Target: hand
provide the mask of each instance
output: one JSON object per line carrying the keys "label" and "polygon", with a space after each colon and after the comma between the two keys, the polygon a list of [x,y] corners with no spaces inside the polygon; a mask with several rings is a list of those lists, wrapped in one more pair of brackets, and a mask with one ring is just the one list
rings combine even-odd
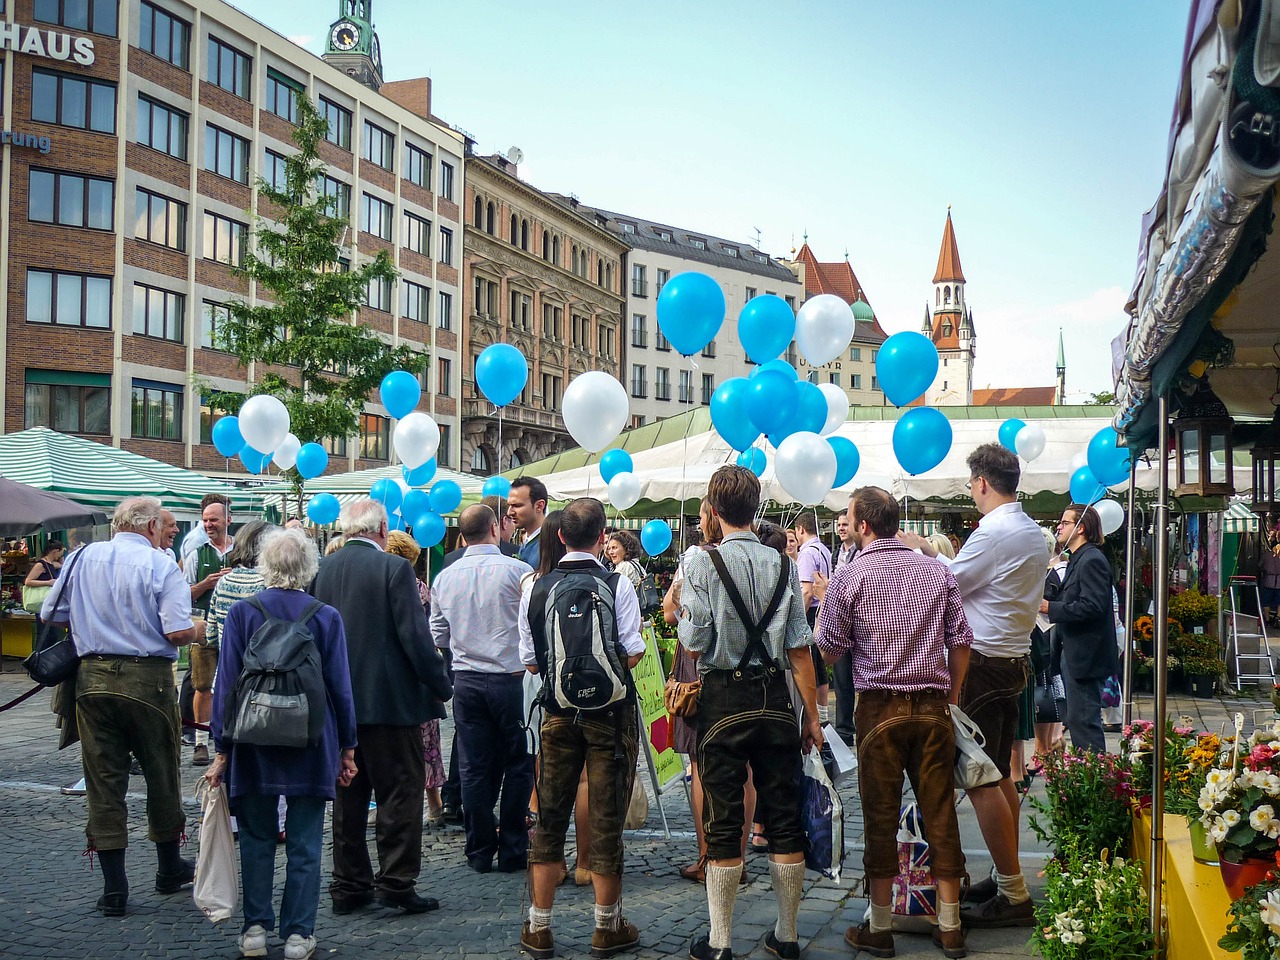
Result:
{"label": "hand", "polygon": [[629,669],[634,669],[643,657],[644,653],[641,653],[628,655],[627,661]]}
{"label": "hand", "polygon": [[354,757],[354,749],[342,749],[340,760],[340,771],[337,781],[338,785],[345,787],[351,784],[358,772]]}
{"label": "hand", "polygon": [[202,776],[212,789],[220,786],[227,761],[227,755],[220,753],[216,753],[208,769]]}
{"label": "hand", "polygon": [[1043,614],[1047,614],[1049,611],[1049,602],[1042,599],[1039,606],[1039,613]]}
{"label": "hand", "polygon": [[830,582],[830,577],[818,571],[814,571],[811,582],[813,593],[820,605],[823,602]]}
{"label": "hand", "polygon": [[207,645],[207,630],[208,626],[207,621],[193,618],[193,626],[195,633],[192,642],[193,643],[203,646]]}
{"label": "hand", "polygon": [[212,589],[217,583],[229,570],[229,568],[212,572],[205,577],[199,584],[208,589]]}
{"label": "hand", "polygon": [[802,750],[806,755],[813,748],[821,749],[824,741],[821,722],[816,718],[806,719],[802,728]]}
{"label": "hand", "polygon": [[937,557],[937,548],[925,538],[916,533],[906,530],[899,530],[897,537],[898,540],[911,548],[920,550],[925,556],[932,557]]}

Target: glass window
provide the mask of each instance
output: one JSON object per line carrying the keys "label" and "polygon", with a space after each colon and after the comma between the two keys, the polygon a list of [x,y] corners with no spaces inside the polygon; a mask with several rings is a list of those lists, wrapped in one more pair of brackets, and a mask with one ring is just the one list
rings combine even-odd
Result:
{"label": "glass window", "polygon": [[136,210],[135,235],[137,239],[159,244],[179,250],[186,250],[186,233],[187,205],[139,187],[136,191]]}
{"label": "glass window", "polygon": [[402,313],[408,319],[423,323],[429,323],[430,288],[411,281],[403,281]]}
{"label": "glass window", "polygon": [[32,322],[109,329],[111,324],[111,278],[31,269],[27,275],[27,321]]}
{"label": "glass window", "polygon": [[851,386],[855,389],[862,389],[862,374],[851,374]]}
{"label": "glass window", "polygon": [[249,158],[250,146],[249,141],[211,124],[206,124],[206,145],[205,168],[220,175],[244,184],[249,183]]}
{"label": "glass window", "polygon": [[436,457],[438,465],[446,467],[451,466],[451,426],[447,424],[440,424],[440,439]]}
{"label": "glass window", "polygon": [[113,37],[117,35],[117,0],[34,0],[33,19],[40,22],[55,24],[76,30],[91,32]]}
{"label": "glass window", "polygon": [[646,367],[641,364],[632,364],[631,391],[631,395],[636,398],[644,398],[647,396],[646,373]]}
{"label": "glass window", "polygon": [[453,230],[442,226],[440,230],[439,262],[447,265],[452,263],[453,241]]}
{"label": "glass window", "polygon": [[65,433],[104,435],[110,434],[110,377],[104,375],[38,370],[27,370],[25,386],[25,428],[42,426]]}
{"label": "glass window", "polygon": [[670,277],[670,271],[656,267],[655,272],[655,296],[660,293],[663,287]]}
{"label": "glass window", "polygon": [[432,155],[427,151],[406,142],[406,162],[405,179],[430,190],[432,182]]}
{"label": "glass window", "polygon": [[229,306],[211,301],[204,301],[204,305],[201,335],[201,346],[206,348],[223,349],[225,345],[223,338],[227,324],[231,318]]}
{"label": "glass window", "polygon": [[439,193],[441,197],[452,201],[454,198],[454,168],[452,164],[443,161],[440,165],[440,188]]}
{"label": "glass window", "polygon": [[318,106],[321,116],[327,121],[328,125],[325,137],[330,142],[344,149],[350,150],[351,144],[352,112],[324,97],[320,97]]}
{"label": "glass window", "polygon": [[447,331],[451,330],[452,322],[452,294],[444,292],[440,292],[438,296],[438,317],[437,321],[439,329]]}
{"label": "glass window", "polygon": [[115,133],[116,84],[70,76],[37,69],[32,71],[32,120],[111,134]]}
{"label": "glass window", "polygon": [[318,187],[321,195],[332,200],[327,210],[330,216],[336,219],[345,220],[349,219],[350,211],[351,186],[327,175],[322,175],[319,180]]}
{"label": "glass window", "polygon": [[377,165],[392,170],[394,163],[394,139],[391,133],[367,120],[363,124],[362,149],[362,157]]}
{"label": "glass window", "polygon": [[701,378],[702,382],[701,391],[701,401],[702,405],[709,405],[715,389],[714,378],[714,374],[704,373]]}
{"label": "glass window", "polygon": [[137,142],[179,159],[186,160],[188,155],[187,144],[188,116],[183,112],[172,109],[139,94],[137,117]]}
{"label": "glass window", "polygon": [[655,369],[655,397],[659,400],[669,401],[671,399],[670,392],[670,379],[669,368],[662,368],[660,367]]}
{"label": "glass window", "polygon": [[302,85],[272,68],[268,68],[266,87],[266,106],[268,110],[296,125],[298,112],[298,102],[303,93]]}
{"label": "glass window", "polygon": [[133,333],[183,343],[185,311],[185,295],[141,284],[134,284]]}
{"label": "glass window", "polygon": [[437,382],[436,386],[438,395],[443,396],[451,396],[452,382],[452,361],[448,358],[438,358],[437,367]]}
{"label": "glass window", "polygon": [[210,212],[206,212],[204,224],[204,243],[203,254],[205,258],[238,267],[242,261],[246,246],[248,227],[244,224]]}
{"label": "glass window", "polygon": [[854,361],[861,361],[861,349],[858,347],[850,347],[849,352],[849,360]]}
{"label": "glass window", "polygon": [[367,193],[362,193],[359,229],[389,241],[392,237],[392,205]]}
{"label": "glass window", "polygon": [[132,437],[177,441],[182,440],[183,387],[179,385],[159,383],[134,379],[132,389]]}
{"label": "glass window", "polygon": [[681,370],[679,382],[679,402],[684,403],[690,403],[693,401],[692,390],[692,372],[687,370]]}
{"label": "glass window", "polygon": [[387,460],[390,441],[390,418],[375,414],[361,414],[360,441],[359,457],[366,459]]}
{"label": "glass window", "polygon": [[113,229],[114,194],[114,181],[63,173],[31,169],[29,176],[28,213],[30,221],[107,230]]}
{"label": "glass window", "polygon": [[366,306],[376,310],[391,311],[391,280],[387,278],[372,277],[367,281],[364,301]]}
{"label": "glass window", "polygon": [[140,48],[183,69],[189,69],[190,25],[166,11],[143,1],[140,5]]}
{"label": "glass window", "polygon": [[285,156],[267,148],[265,155],[262,171],[262,176],[273,189],[283,192],[287,186]]}
{"label": "glass window", "polygon": [[404,213],[404,237],[403,244],[406,248],[425,256],[431,256],[431,221],[410,213]]}
{"label": "glass window", "polygon": [[241,98],[249,99],[252,62],[250,57],[210,35],[208,51],[208,81]]}

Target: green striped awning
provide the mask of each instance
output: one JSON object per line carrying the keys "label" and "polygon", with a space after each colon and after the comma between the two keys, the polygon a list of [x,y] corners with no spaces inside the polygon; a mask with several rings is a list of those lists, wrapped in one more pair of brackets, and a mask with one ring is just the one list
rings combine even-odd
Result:
{"label": "green striped awning", "polygon": [[[368,496],[371,486],[380,479],[403,480],[403,465],[394,464],[389,466],[322,476],[306,481],[304,489],[304,501],[313,495],[324,492],[331,493],[344,505]],[[463,501],[458,510],[481,499],[485,478],[440,467],[426,490],[440,480],[447,479],[455,481],[463,491]],[[258,492],[262,494],[268,506],[283,510],[283,501],[288,497],[290,509],[286,512],[297,514],[292,486],[284,481],[259,487]]]}
{"label": "green striped awning", "polygon": [[1239,534],[1246,533],[1257,533],[1260,528],[1260,521],[1257,515],[1252,512],[1245,502],[1237,502],[1230,505],[1223,513],[1223,532]]}

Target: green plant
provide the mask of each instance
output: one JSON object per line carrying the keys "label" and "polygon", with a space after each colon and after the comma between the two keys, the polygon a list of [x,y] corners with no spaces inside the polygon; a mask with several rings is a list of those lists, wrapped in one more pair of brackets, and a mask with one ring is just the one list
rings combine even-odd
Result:
{"label": "green plant", "polygon": [[1223,950],[1242,953],[1242,960],[1271,960],[1280,955],[1280,884],[1273,871],[1264,882],[1247,888],[1244,896],[1230,904],[1227,931],[1217,943]]}
{"label": "green plant", "polygon": [[1047,864],[1045,896],[1036,905],[1037,926],[1032,938],[1036,952],[1049,960],[1134,960],[1154,957],[1154,942],[1148,927],[1146,885],[1142,862],[1109,856],[1108,850],[1086,854],[1070,840],[1057,857]]}
{"label": "green plant", "polygon": [[1134,794],[1128,758],[1119,755],[1070,749],[1058,754],[1049,754],[1044,759],[1045,798],[1031,797],[1031,803],[1035,811],[1030,819],[1032,829],[1042,840],[1053,843],[1060,852],[1072,845],[1085,855],[1096,856],[1106,849],[1115,849],[1127,842],[1131,829],[1131,802]]}
{"label": "green plant", "polygon": [[1202,594],[1196,586],[1173,595],[1169,598],[1169,615],[1184,624],[1194,625],[1203,625],[1217,616],[1219,603],[1217,596]]}
{"label": "green plant", "polygon": [[1184,672],[1190,676],[1205,676],[1216,677],[1221,675],[1226,669],[1226,663],[1218,657],[1187,656],[1183,661]]}
{"label": "green plant", "polygon": [[[1209,836],[1218,846],[1220,858],[1237,864],[1248,858],[1273,858],[1280,846],[1280,720],[1270,726],[1255,730],[1238,749],[1233,748],[1224,765],[1209,769],[1198,801],[1202,814],[1201,819]],[[1234,718],[1237,741],[1243,725],[1243,714],[1237,713]]]}

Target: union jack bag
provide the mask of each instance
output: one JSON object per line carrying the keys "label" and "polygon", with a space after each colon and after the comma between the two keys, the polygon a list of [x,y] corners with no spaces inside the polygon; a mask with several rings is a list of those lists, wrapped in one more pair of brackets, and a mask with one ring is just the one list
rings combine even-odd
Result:
{"label": "union jack bag", "polygon": [[932,917],[936,915],[937,903],[937,890],[931,868],[928,844],[924,836],[923,826],[917,804],[913,801],[902,808],[897,836],[899,866],[897,875],[893,880],[891,907],[894,916]]}

